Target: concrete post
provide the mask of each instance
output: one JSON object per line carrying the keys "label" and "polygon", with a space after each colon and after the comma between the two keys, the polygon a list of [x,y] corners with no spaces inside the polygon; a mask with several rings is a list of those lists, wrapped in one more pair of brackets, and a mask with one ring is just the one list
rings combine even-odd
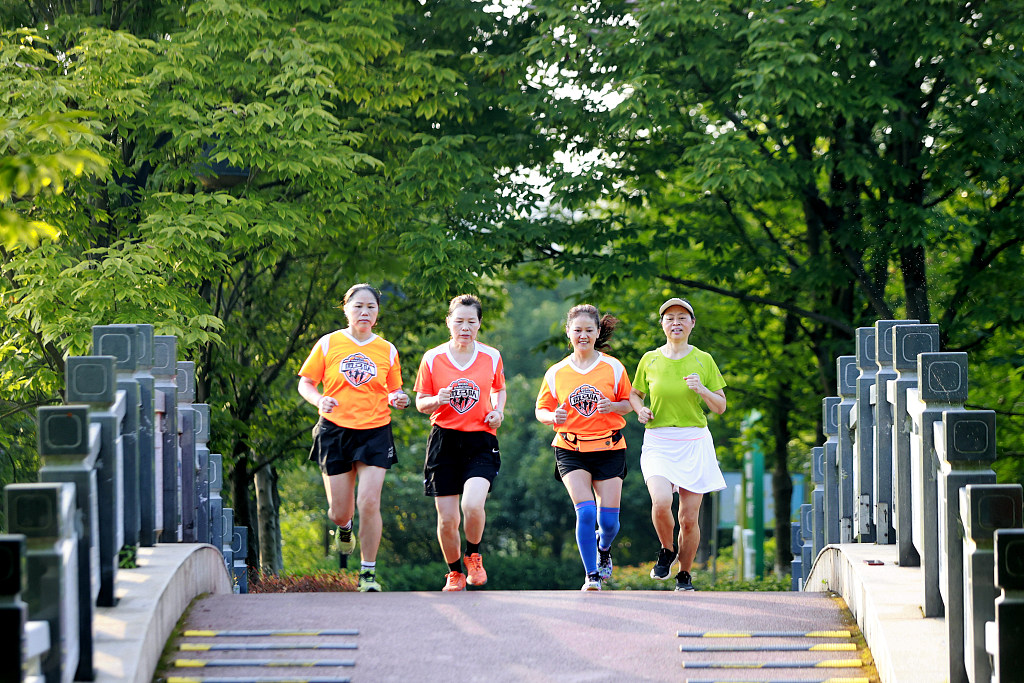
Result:
{"label": "concrete post", "polygon": [[853,524],[855,512],[859,503],[855,488],[854,467],[855,454],[852,433],[850,428],[851,418],[856,406],[856,379],[857,375],[856,360],[855,356],[840,356],[837,360],[837,376],[838,392],[841,399],[838,409],[838,441],[837,460],[839,476],[840,543],[849,543],[854,541],[854,529]]}
{"label": "concrete post", "polygon": [[26,580],[24,597],[31,619],[46,621],[49,625],[51,648],[43,659],[42,668],[47,683],[70,683],[74,678],[79,658],[78,622],[77,552],[75,534],[75,486],[69,483],[12,484],[5,487],[6,512],[9,531],[26,536],[25,574]]}
{"label": "concrete post", "polygon": [[804,575],[802,559],[802,546],[800,526],[800,522],[791,522],[791,550],[793,557],[791,564],[791,591],[798,591],[802,590],[804,582]]}
{"label": "concrete post", "polygon": [[[37,408],[37,444],[43,464],[39,472],[39,480],[44,483],[69,483],[74,485],[79,526],[76,540],[79,658],[76,679],[86,681],[94,679],[93,607],[100,592],[99,492],[97,470],[101,441],[99,424],[91,424],[88,407],[81,406],[50,406]],[[87,376],[92,373],[101,384],[111,376],[111,372],[90,367],[85,357],[70,357],[66,364],[66,380],[76,386],[75,392],[82,391],[92,383]],[[113,359],[100,357],[97,362],[109,364]]]}
{"label": "concrete post", "polygon": [[[809,573],[815,558],[813,554],[813,508],[811,504],[805,503],[800,506],[801,534],[801,554],[802,566],[805,572]],[[763,571],[758,571],[758,577],[763,576]]]}
{"label": "concrete post", "polygon": [[1000,529],[995,532],[995,582],[1001,592],[995,603],[995,617],[994,628],[986,632],[987,649],[993,656],[993,681],[1002,682],[1017,680],[1024,669],[1024,529]]}
{"label": "concrete post", "polygon": [[960,527],[960,489],[969,485],[995,484],[996,478],[990,467],[996,456],[995,412],[989,411],[947,410],[933,426],[935,447],[939,462],[937,497],[938,511],[939,587],[946,609],[946,621],[949,650],[949,683],[968,683],[968,678],[965,666],[965,648],[971,644],[965,641],[965,602],[962,570],[964,566],[963,553],[964,536]]}
{"label": "concrete post", "polygon": [[195,364],[190,361],[177,361],[176,383],[178,390],[177,410],[179,418],[180,485],[181,505],[181,541],[191,543],[197,542],[196,531],[196,487],[197,470],[195,433],[196,414],[193,408],[196,387],[195,376]]}
{"label": "concrete post", "polygon": [[210,483],[209,472],[210,451],[207,445],[210,437],[210,406],[206,404],[193,404],[194,433],[196,456],[195,491],[196,511],[196,541],[202,543],[209,543],[211,539]]}
{"label": "concrete post", "polygon": [[223,507],[223,502],[221,496],[223,477],[222,454],[210,454],[209,459],[208,475],[210,490],[210,538],[209,542],[217,548],[222,548],[224,540]]}
{"label": "concrete post", "polygon": [[900,566],[920,566],[921,561],[914,537],[911,453],[912,420],[907,410],[907,391],[918,386],[917,357],[921,353],[939,350],[939,330],[937,325],[908,325],[894,327],[891,331],[893,338],[893,362],[898,379],[888,381],[886,390],[888,401],[892,409],[894,425],[893,438],[893,524],[898,550],[898,562]]}
{"label": "concrete post", "polygon": [[964,612],[963,627],[965,636],[964,665],[967,676],[971,683],[989,683],[992,676],[992,669],[986,649],[985,637],[986,625],[995,620],[995,601],[998,594],[994,580],[994,535],[997,529],[1022,527],[1022,487],[1018,485],[968,485],[959,490],[959,508],[964,531],[963,548],[963,570]]}
{"label": "concrete post", "polygon": [[874,468],[873,497],[876,544],[896,544],[893,518],[894,512],[893,497],[894,471],[893,448],[893,415],[892,406],[887,397],[888,383],[897,379],[894,361],[894,337],[891,330],[896,326],[917,323],[917,320],[880,320],[875,323],[875,359],[878,369],[871,393],[871,402],[874,408],[873,453],[875,459]]}
{"label": "concrete post", "polygon": [[934,424],[942,420],[944,411],[962,407],[967,397],[967,359],[965,353],[933,353],[921,353],[918,357],[919,388],[907,390],[907,412],[912,417],[913,433],[911,441],[911,469],[913,532],[915,545],[920,553],[924,579],[924,613],[926,617],[943,616],[945,608],[940,591],[940,557],[939,536],[938,475],[939,463],[936,451]]}
{"label": "concrete post", "polygon": [[811,459],[813,487],[812,493],[813,521],[813,530],[812,537],[813,541],[812,554],[816,558],[824,546],[825,532],[824,485],[825,451],[824,447],[813,447]]}
{"label": "concrete post", "polygon": [[856,404],[852,421],[854,441],[854,488],[855,502],[854,515],[854,534],[857,541],[864,543],[874,542],[876,537],[875,525],[873,517],[873,491],[875,476],[874,469],[875,459],[873,451],[874,441],[874,408],[872,398],[874,394],[877,371],[875,352],[875,329],[871,327],[861,327],[856,330],[855,352],[856,366],[859,372],[855,380]]}
{"label": "concrete post", "polygon": [[837,458],[838,449],[839,413],[839,406],[841,401],[840,397],[826,397],[823,401],[823,432],[826,437],[824,445],[824,492],[823,496],[824,506],[824,543],[828,545],[840,543],[840,521],[841,517],[839,503],[840,482]]}
{"label": "concrete post", "polygon": [[161,476],[162,505],[160,541],[166,543],[181,542],[180,520],[181,498],[179,448],[178,442],[177,383],[176,337],[167,335],[156,335],[154,339],[154,361],[152,371],[155,382],[155,402],[163,407],[162,432],[157,434],[162,455]]}
{"label": "concrete post", "polygon": [[234,558],[232,572],[236,582],[237,592],[244,594],[248,592],[248,568],[246,564],[247,552],[247,537],[248,531],[247,527],[241,526],[235,526],[233,529],[232,544],[232,553]]}
{"label": "concrete post", "polygon": [[222,512],[222,527],[223,533],[222,546],[222,553],[224,557],[226,568],[229,574],[233,575],[234,559],[233,555],[234,539],[233,508],[224,508]]}

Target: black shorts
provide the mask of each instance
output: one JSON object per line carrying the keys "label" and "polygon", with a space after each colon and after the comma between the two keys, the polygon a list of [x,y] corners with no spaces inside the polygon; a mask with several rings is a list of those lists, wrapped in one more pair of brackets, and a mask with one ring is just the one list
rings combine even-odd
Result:
{"label": "black shorts", "polygon": [[318,463],[322,472],[328,475],[345,474],[353,469],[353,463],[357,461],[373,466],[389,469],[397,462],[391,426],[390,424],[368,429],[355,429],[342,427],[321,417],[312,430],[313,442],[309,457],[310,461]]}
{"label": "black shorts", "polygon": [[585,470],[590,473],[594,482],[618,477],[624,480],[627,474],[626,449],[584,452],[574,451],[555,447],[555,477],[559,480],[568,473],[575,470]]}
{"label": "black shorts", "polygon": [[481,477],[493,482],[500,468],[500,454],[498,441],[495,435],[485,431],[466,432],[434,426],[429,433],[424,470],[424,494],[431,497],[458,495],[463,492],[465,482],[472,478]]}

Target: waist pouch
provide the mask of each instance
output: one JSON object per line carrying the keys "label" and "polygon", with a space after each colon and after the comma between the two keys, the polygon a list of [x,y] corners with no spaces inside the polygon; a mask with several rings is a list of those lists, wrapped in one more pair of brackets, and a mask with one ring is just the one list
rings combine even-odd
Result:
{"label": "waist pouch", "polygon": [[588,452],[619,449],[625,447],[622,436],[619,430],[612,430],[599,435],[593,435],[581,436],[574,433],[560,432],[557,436],[555,446],[563,449],[580,452]]}

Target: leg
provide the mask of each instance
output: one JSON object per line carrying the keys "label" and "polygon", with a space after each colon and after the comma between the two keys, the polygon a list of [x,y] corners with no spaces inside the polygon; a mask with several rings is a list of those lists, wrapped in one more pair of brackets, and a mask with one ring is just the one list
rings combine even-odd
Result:
{"label": "leg", "polygon": [[563,476],[562,480],[574,502],[577,516],[576,537],[582,560],[586,571],[589,575],[597,572],[597,542],[595,534],[596,518],[596,505],[592,492],[592,481],[591,474],[585,470],[574,470]]}
{"label": "leg", "polygon": [[700,532],[698,520],[703,494],[680,490],[679,492],[680,500],[678,514],[680,527],[679,534],[679,558],[681,570],[689,572],[700,541]]}
{"label": "leg", "polygon": [[623,481],[619,476],[604,480],[594,481],[593,486],[597,499],[598,508],[597,515],[597,520],[600,536],[599,548],[610,549],[612,543],[620,528],[619,519],[619,508]]}
{"label": "leg", "polygon": [[666,478],[659,476],[652,476],[646,481],[652,502],[652,521],[662,547],[672,549],[674,545],[675,523],[672,512],[673,494],[672,485]]}
{"label": "leg", "polygon": [[457,561],[461,556],[461,542],[459,530],[460,521],[459,502],[457,495],[435,497],[435,505],[437,512],[437,536],[445,562],[450,564]]}
{"label": "leg", "polygon": [[474,477],[465,482],[462,496],[461,505],[464,521],[464,529],[467,542],[479,544],[483,535],[486,519],[485,504],[491,483],[484,477]]}
{"label": "leg", "polygon": [[334,475],[322,474],[325,488],[328,506],[328,517],[335,524],[342,527],[350,523],[353,517],[355,504],[354,497],[356,478],[356,474],[353,469],[346,473]]}
{"label": "leg", "polygon": [[359,533],[361,559],[365,562],[374,562],[378,551],[382,533],[382,522],[380,510],[380,496],[386,472],[384,468],[373,466],[360,462],[355,462],[355,469],[358,480],[358,486],[356,501],[360,516]]}

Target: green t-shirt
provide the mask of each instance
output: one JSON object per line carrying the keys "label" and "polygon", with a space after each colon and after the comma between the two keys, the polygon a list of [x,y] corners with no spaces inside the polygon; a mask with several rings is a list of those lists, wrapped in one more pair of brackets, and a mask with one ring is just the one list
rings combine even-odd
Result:
{"label": "green t-shirt", "polygon": [[640,359],[633,382],[633,388],[646,396],[647,403],[655,417],[646,424],[645,428],[670,427],[705,427],[707,423],[702,400],[697,393],[686,386],[685,377],[696,372],[702,383],[713,392],[725,387],[726,383],[711,355],[693,346],[685,357],[675,360],[666,358],[660,349],[649,351]]}

